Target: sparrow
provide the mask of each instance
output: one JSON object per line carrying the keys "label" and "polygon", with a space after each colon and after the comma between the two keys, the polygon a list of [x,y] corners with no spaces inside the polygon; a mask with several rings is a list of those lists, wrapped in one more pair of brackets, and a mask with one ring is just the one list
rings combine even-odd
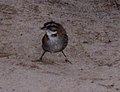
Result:
{"label": "sparrow", "polygon": [[44,52],[42,54],[40,58],[41,59],[36,60],[40,62],[41,60],[42,62],[42,59],[46,52],[54,53],[61,52],[62,52],[63,56],[64,54],[65,60],[65,61],[71,63],[68,59],[64,52],[63,51],[66,47],[68,44],[68,36],[65,30],[62,25],[53,21],[48,22],[44,23],[44,26],[40,29],[46,32],[45,33],[45,34],[42,39],[42,47]]}

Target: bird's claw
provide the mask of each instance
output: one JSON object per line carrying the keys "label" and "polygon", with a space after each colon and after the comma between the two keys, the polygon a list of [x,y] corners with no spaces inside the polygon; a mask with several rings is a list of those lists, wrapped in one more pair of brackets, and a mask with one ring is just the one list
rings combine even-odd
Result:
{"label": "bird's claw", "polygon": [[71,62],[67,59],[65,59],[65,61],[71,64],[73,63]]}

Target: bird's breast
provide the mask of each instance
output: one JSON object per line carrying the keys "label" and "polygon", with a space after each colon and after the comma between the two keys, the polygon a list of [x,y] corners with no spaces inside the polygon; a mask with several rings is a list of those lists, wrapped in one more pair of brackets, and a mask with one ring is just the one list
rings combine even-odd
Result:
{"label": "bird's breast", "polygon": [[[50,35],[45,35],[43,43],[43,46],[44,50],[51,52],[54,52],[52,53],[57,52],[58,52],[62,50],[67,46],[63,45],[66,43],[64,39],[63,41],[64,34],[63,36],[61,35],[62,36],[58,36],[58,34],[53,34],[56,36]],[[59,32],[59,34],[60,34],[60,33]]]}
{"label": "bird's breast", "polygon": [[55,52],[60,51],[62,48],[62,44],[61,39],[60,39],[57,37],[50,37],[48,43],[48,44],[52,53],[52,51]]}

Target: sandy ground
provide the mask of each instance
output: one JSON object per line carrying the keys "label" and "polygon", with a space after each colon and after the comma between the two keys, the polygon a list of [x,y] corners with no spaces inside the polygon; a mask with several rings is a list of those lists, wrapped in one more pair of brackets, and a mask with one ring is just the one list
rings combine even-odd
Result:
{"label": "sandy ground", "polygon": [[[113,4],[108,2],[106,4],[105,0],[0,0],[0,92],[120,92],[120,11]],[[46,21],[47,22],[51,20],[53,20],[62,24],[66,30],[69,36],[69,43],[67,47],[64,51],[67,55],[72,64],[65,63],[63,55],[61,53],[53,54],[47,53],[44,58],[44,63],[36,63],[31,61],[39,58],[43,51],[41,47],[41,40],[44,34],[44,32],[40,29]]]}

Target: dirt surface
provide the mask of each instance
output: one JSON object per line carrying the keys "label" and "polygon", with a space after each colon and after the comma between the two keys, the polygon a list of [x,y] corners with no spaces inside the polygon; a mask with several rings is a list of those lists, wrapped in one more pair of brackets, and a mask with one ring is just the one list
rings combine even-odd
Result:
{"label": "dirt surface", "polygon": [[[120,92],[120,10],[118,10],[114,4],[109,2],[105,2],[105,0],[0,0],[0,92]],[[64,51],[69,59],[73,64],[65,63],[64,56],[60,53],[53,54],[47,53],[44,58],[44,63],[40,63],[32,62],[31,61],[39,58],[43,51],[41,45],[42,44],[41,40],[44,34],[44,32],[40,29],[45,22],[51,21],[52,20],[62,24],[66,30],[69,36],[69,43],[67,47]]]}

